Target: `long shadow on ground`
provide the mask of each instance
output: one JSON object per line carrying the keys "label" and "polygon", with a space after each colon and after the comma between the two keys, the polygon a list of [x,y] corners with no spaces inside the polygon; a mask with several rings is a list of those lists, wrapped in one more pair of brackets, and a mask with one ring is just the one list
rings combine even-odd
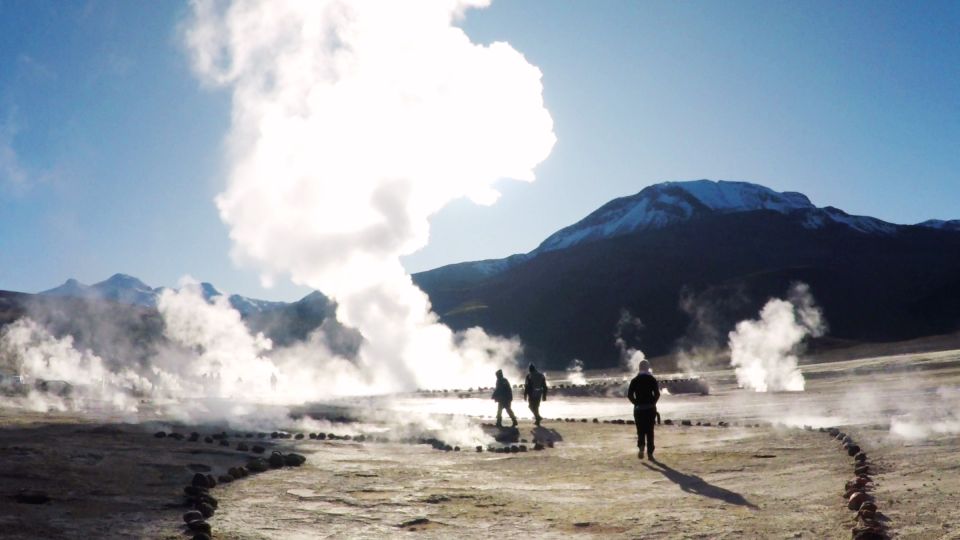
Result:
{"label": "long shadow on ground", "polygon": [[676,484],[685,492],[716,499],[732,504],[756,509],[758,507],[751,503],[738,493],[711,484],[696,475],[682,473],[661,462],[653,460],[653,465],[646,462],[642,463],[646,468],[660,473],[672,482]]}

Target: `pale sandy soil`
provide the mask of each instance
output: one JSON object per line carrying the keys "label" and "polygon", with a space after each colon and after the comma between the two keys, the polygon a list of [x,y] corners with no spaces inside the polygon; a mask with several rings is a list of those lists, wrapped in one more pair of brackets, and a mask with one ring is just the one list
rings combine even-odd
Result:
{"label": "pale sandy soil", "polygon": [[[585,423],[549,422],[544,426],[561,439],[552,450],[516,454],[443,453],[422,445],[356,443],[343,441],[285,441],[279,446],[299,451],[309,458],[305,467],[266,472],[213,490],[221,505],[212,522],[216,538],[518,538],[522,537],[707,538],[849,538],[854,515],[843,505],[843,483],[852,477],[852,460],[826,434],[772,423],[840,426],[863,446],[878,471],[874,493],[894,538],[960,538],[960,451],[960,436],[944,432],[913,440],[890,435],[890,416],[909,413],[922,422],[944,412],[941,389],[960,389],[960,353],[952,352],[805,366],[808,385],[805,393],[755,394],[734,388],[729,373],[710,374],[716,384],[711,396],[665,396],[660,404],[664,418],[763,424],[758,428],[661,426],[657,432],[657,464],[636,458],[633,426]],[[45,415],[0,408],[0,538],[185,538],[177,495],[193,473],[189,464],[210,465],[216,475],[243,462],[248,454],[209,444],[154,439],[153,428],[124,425],[94,433],[99,423],[69,415]],[[10,496],[23,488],[46,490],[54,500],[44,505],[17,504]],[[616,402],[584,400],[588,415],[628,418],[629,406],[616,416]],[[577,399],[544,403],[544,416],[560,415],[551,406],[568,412]],[[530,422],[521,422],[523,436],[532,439]],[[413,526],[399,526],[420,517],[429,520]]]}

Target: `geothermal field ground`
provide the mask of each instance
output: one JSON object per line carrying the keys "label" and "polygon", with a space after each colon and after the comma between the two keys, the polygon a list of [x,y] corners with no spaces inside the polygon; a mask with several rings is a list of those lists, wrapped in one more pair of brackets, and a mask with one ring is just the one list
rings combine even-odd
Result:
{"label": "geothermal field ground", "polygon": [[[162,404],[145,403],[138,419],[28,411],[8,407],[0,410],[0,529],[2,538],[193,538],[184,521],[187,492],[209,502],[212,539],[613,537],[642,538],[849,538],[859,519],[848,507],[847,483],[855,480],[855,466],[866,466],[862,489],[877,507],[874,518],[892,538],[960,538],[960,488],[955,389],[960,382],[960,350],[813,364],[804,366],[805,392],[757,393],[736,388],[732,372],[705,373],[713,388],[709,395],[663,395],[659,408],[665,423],[657,428],[656,462],[637,459],[630,404],[621,396],[622,385],[599,380],[584,391],[558,389],[543,405],[544,425],[536,429],[522,400],[513,403],[521,418],[517,442],[503,445],[489,435],[501,433],[489,425],[495,407],[483,390],[419,394],[306,406],[288,415],[262,414],[259,425],[183,425],[164,420]],[[852,457],[826,428],[838,428],[860,448],[862,462]],[[297,467],[296,458],[270,457],[274,451],[304,455],[306,462]],[[209,488],[207,475],[219,480]]]}

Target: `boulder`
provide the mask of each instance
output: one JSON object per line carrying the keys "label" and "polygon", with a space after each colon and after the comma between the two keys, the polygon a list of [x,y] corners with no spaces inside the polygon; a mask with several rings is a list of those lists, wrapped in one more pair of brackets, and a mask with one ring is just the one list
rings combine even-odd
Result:
{"label": "boulder", "polygon": [[264,459],[260,458],[255,458],[247,463],[246,469],[252,473],[256,473],[263,472],[267,471],[270,467],[268,463]]}
{"label": "boulder", "polygon": [[196,532],[204,533],[208,535],[210,534],[212,530],[210,524],[203,520],[195,520],[188,523],[187,522],[187,526],[191,531]]}
{"label": "boulder", "polygon": [[163,431],[159,431],[154,434],[154,437],[159,438],[163,438],[167,437],[167,433]]}
{"label": "boulder", "polygon": [[665,419],[663,422],[663,424],[668,425],[673,425],[673,421],[670,419]]}
{"label": "boulder", "polygon": [[221,475],[217,477],[218,482],[222,484],[227,483],[231,483],[234,479],[232,475],[226,474],[225,475]]}
{"label": "boulder", "polygon": [[476,452],[478,453],[482,453],[483,451],[483,446],[481,445],[479,445],[475,447]]}
{"label": "boulder", "polygon": [[855,461],[862,463],[866,461],[867,460],[867,456],[861,449],[861,452],[857,453],[854,457]]}
{"label": "boulder", "polygon": [[684,426],[692,426],[692,422],[689,420],[681,420],[681,425]]}
{"label": "boulder", "polygon": [[854,457],[859,453],[860,453],[860,448],[857,444],[852,444],[847,448],[847,452],[849,456]]}
{"label": "boulder", "polygon": [[325,433],[318,433],[316,437],[319,440],[323,440],[327,439],[327,434]]}
{"label": "boulder", "polygon": [[199,440],[200,434],[196,432],[192,432],[189,437],[187,441],[194,442],[195,442]]}
{"label": "boulder", "polygon": [[292,466],[296,467],[300,466],[304,464],[306,460],[305,456],[295,453],[290,453],[283,456],[284,464],[287,466]]}
{"label": "boulder", "polygon": [[207,474],[206,476],[209,488],[215,488],[217,484],[217,482],[215,478],[212,474]]}
{"label": "boulder", "polygon": [[251,449],[253,453],[261,454],[265,452],[265,447],[261,445],[253,445]]}
{"label": "boulder", "polygon": [[284,458],[283,454],[275,450],[270,456],[268,460],[269,465],[273,468],[279,468],[283,467],[284,463]]}
{"label": "boulder", "polygon": [[203,516],[200,511],[194,510],[190,510],[183,514],[183,519],[184,523],[188,523],[192,521],[198,520],[202,520]]}
{"label": "boulder", "polygon": [[298,440],[302,440],[304,437],[305,436],[301,433],[297,433],[294,437],[294,439]]}
{"label": "boulder", "polygon": [[858,511],[863,503],[867,502],[871,500],[870,496],[866,493],[862,491],[856,491],[849,496],[848,503],[848,508],[851,510]]}
{"label": "boulder", "polygon": [[203,518],[209,518],[213,516],[215,512],[214,507],[208,502],[201,502],[196,505],[197,511],[202,514]]}
{"label": "boulder", "polygon": [[314,440],[317,439],[317,434],[315,433],[309,433],[309,438]]}
{"label": "boulder", "polygon": [[214,487],[209,484],[207,476],[201,473],[197,473],[192,477],[191,485],[196,487],[203,488],[209,488]]}

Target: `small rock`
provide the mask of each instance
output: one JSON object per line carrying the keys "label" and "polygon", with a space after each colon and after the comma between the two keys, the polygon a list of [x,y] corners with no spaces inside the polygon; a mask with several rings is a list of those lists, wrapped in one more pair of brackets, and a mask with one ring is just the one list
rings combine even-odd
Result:
{"label": "small rock", "polygon": [[209,518],[213,516],[215,512],[214,507],[208,502],[201,502],[196,505],[197,511],[201,514],[203,518]]}
{"label": "small rock", "polygon": [[295,453],[290,453],[283,456],[283,461],[286,466],[293,466],[297,467],[303,465],[306,460],[305,456]]}
{"label": "small rock", "polygon": [[317,434],[315,433],[309,433],[309,438],[311,439],[315,439],[317,438]]}
{"label": "small rock", "polygon": [[201,473],[197,473],[192,477],[191,485],[196,487],[203,488],[207,488],[214,487],[209,484],[207,476]]}
{"label": "small rock", "polygon": [[684,426],[692,426],[692,422],[689,420],[681,420],[681,425]]}
{"label": "small rock", "polygon": [[187,522],[187,526],[191,531],[204,533],[208,535],[211,533],[212,529],[209,523],[203,520],[195,520],[188,523]]}
{"label": "small rock", "polygon": [[251,447],[252,452],[260,454],[264,453],[266,449],[263,446],[259,445],[255,445]]}
{"label": "small rock", "polygon": [[210,444],[212,444],[214,440],[213,437],[209,436],[208,436],[204,438],[204,442]]}
{"label": "small rock", "polygon": [[[193,485],[188,485],[190,486],[185,486],[183,490],[186,495],[193,497],[208,493],[208,489],[206,487],[202,487]],[[206,480],[204,476],[204,481]]]}
{"label": "small rock", "polygon": [[250,448],[248,444],[244,442],[240,442],[237,446],[237,450],[239,451],[243,451],[244,452],[249,451],[249,447]]}
{"label": "small rock", "polygon": [[222,446],[226,446],[225,447],[229,446],[230,442],[226,439],[221,439],[219,443],[221,447]]}
{"label": "small rock", "polygon": [[217,477],[218,482],[222,484],[226,483],[230,483],[234,480],[233,476],[229,475],[221,475]]}
{"label": "small rock", "polygon": [[197,532],[192,538],[191,540],[211,540],[211,538],[208,534],[201,532]]}
{"label": "small rock", "polygon": [[301,433],[297,433],[294,438],[297,440],[302,440],[304,437],[305,436]]}
{"label": "small rock", "polygon": [[162,431],[159,431],[154,434],[154,437],[159,438],[164,438],[167,436],[166,432]]}
{"label": "small rock", "polygon": [[192,432],[189,437],[187,441],[194,442],[195,442],[199,440],[200,434],[196,432]]}
{"label": "small rock", "polygon": [[848,502],[848,508],[851,510],[858,511],[862,504],[870,500],[870,496],[866,493],[861,491],[857,491],[850,495]]}
{"label": "small rock", "polygon": [[483,451],[483,446],[481,445],[477,445],[475,449],[477,453],[482,453]]}
{"label": "small rock", "polygon": [[284,463],[284,458],[283,454],[275,450],[270,456],[268,460],[269,465],[273,468],[278,468],[283,467]]}
{"label": "small rock", "polygon": [[183,519],[184,523],[188,523],[192,521],[199,520],[203,520],[203,516],[200,511],[195,510],[191,510],[183,514]]}
{"label": "small rock", "polygon": [[269,464],[261,458],[257,458],[247,462],[246,469],[253,473],[265,472],[270,468]]}
{"label": "small rock", "polygon": [[210,474],[206,475],[208,486],[211,489],[216,487],[217,483],[216,479]]}

